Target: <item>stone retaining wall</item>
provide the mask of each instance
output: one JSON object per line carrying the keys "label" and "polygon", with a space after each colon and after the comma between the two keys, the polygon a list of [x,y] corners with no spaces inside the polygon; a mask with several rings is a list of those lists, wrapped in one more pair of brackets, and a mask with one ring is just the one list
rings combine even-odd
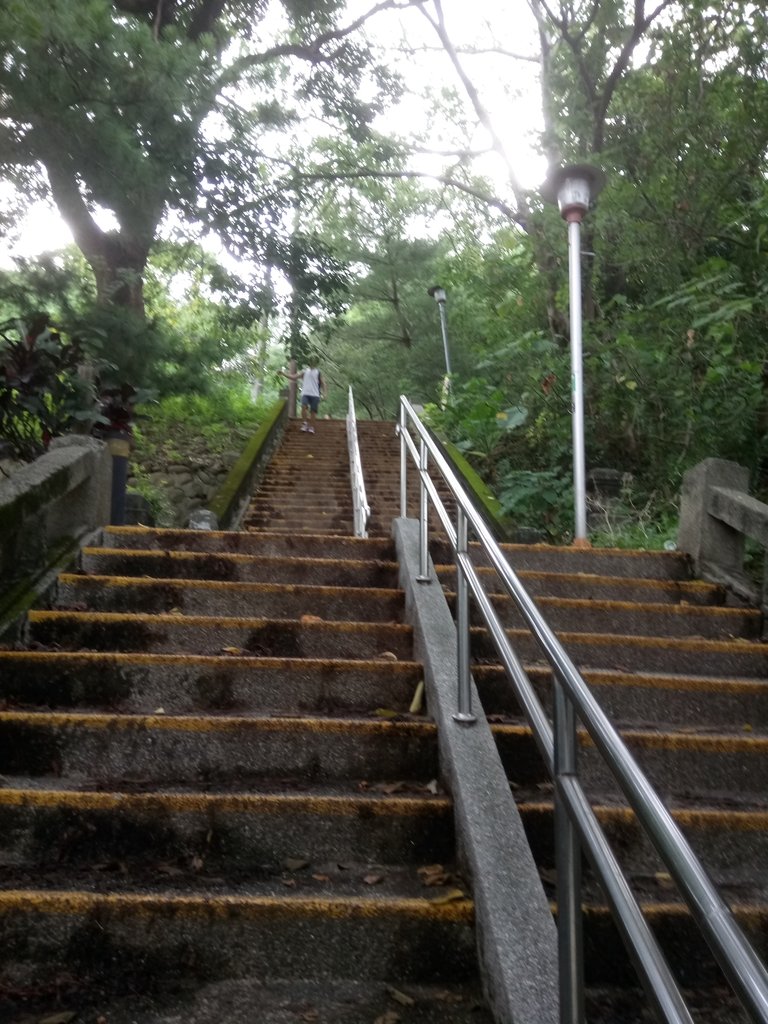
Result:
{"label": "stone retaining wall", "polygon": [[[217,493],[241,453],[240,448],[214,456],[208,456],[203,453],[190,453],[184,461],[168,461],[158,460],[144,467],[143,478],[165,497],[171,517],[158,525],[186,527],[190,514],[198,509],[209,507],[213,496]],[[132,472],[128,479],[128,490],[140,490],[140,483]]]}

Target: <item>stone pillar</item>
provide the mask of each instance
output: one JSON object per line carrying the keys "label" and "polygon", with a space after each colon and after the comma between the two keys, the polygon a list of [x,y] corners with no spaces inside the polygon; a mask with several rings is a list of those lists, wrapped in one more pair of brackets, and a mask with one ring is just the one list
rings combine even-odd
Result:
{"label": "stone pillar", "polygon": [[744,555],[744,537],[742,533],[710,515],[708,511],[710,490],[714,487],[720,487],[747,492],[749,481],[749,471],[735,462],[709,457],[684,474],[681,495],[680,523],[678,539],[678,547],[692,558],[696,576],[702,575],[710,565],[729,574],[741,574]]}

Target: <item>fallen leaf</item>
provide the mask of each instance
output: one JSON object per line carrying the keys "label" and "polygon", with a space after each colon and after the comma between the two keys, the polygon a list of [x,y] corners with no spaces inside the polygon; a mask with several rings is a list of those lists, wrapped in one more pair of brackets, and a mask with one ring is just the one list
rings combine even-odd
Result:
{"label": "fallen leaf", "polygon": [[65,1011],[40,1018],[38,1024],[68,1024],[77,1016],[76,1012]]}
{"label": "fallen leaf", "polygon": [[467,899],[466,894],[461,890],[457,888],[453,888],[433,898],[430,902],[439,905],[457,901]]}
{"label": "fallen leaf", "polygon": [[313,879],[319,882],[325,882],[330,881],[330,877],[326,874],[318,873],[311,875]]}
{"label": "fallen leaf", "polygon": [[447,885],[451,880],[451,876],[442,865],[437,864],[424,867],[418,869],[417,873],[419,874],[422,884],[429,887]]}
{"label": "fallen leaf", "polygon": [[404,1006],[410,1006],[415,1005],[415,999],[399,990],[391,986],[387,986],[387,992],[394,1000]]}
{"label": "fallen leaf", "polygon": [[296,880],[292,878],[281,878],[281,883],[286,887],[296,887]]}
{"label": "fallen leaf", "polygon": [[371,873],[363,877],[363,882],[368,885],[375,885],[380,883],[384,880],[384,876],[380,874]]}
{"label": "fallen leaf", "polygon": [[300,622],[305,623],[317,623],[325,621],[319,616],[311,614],[303,614],[300,618]]}
{"label": "fallen leaf", "polygon": [[183,614],[182,610],[178,607],[173,607],[168,613],[168,614],[177,616]]}
{"label": "fallen leaf", "polygon": [[743,731],[748,732],[752,732],[754,727],[750,724],[744,724],[743,727]]}
{"label": "fallen leaf", "polygon": [[417,685],[409,710],[410,714],[419,714],[422,710],[423,706],[424,688],[424,681],[422,680]]}
{"label": "fallen leaf", "polygon": [[300,1019],[304,1021],[311,1022],[319,1020],[319,1012],[315,1009],[311,1009],[301,1014]]}
{"label": "fallen leaf", "polygon": [[375,1019],[374,1024],[398,1024],[401,1020],[400,1015],[391,1009]]}
{"label": "fallen leaf", "polygon": [[383,708],[376,708],[373,713],[375,716],[386,719],[391,719],[395,718],[399,716],[399,712],[391,709]]}
{"label": "fallen leaf", "polygon": [[439,791],[439,784],[437,780],[432,780],[427,784],[425,785],[424,789],[434,795],[437,795]]}
{"label": "fallen leaf", "polygon": [[225,654],[234,655],[244,655],[248,653],[245,649],[239,647],[230,646],[221,648],[221,653]]}
{"label": "fallen leaf", "polygon": [[184,874],[183,870],[174,865],[162,863],[157,866],[157,871],[162,874],[172,877],[177,877]]}
{"label": "fallen leaf", "polygon": [[654,877],[657,883],[663,888],[674,888],[674,883],[670,874],[666,872],[656,872]]}
{"label": "fallen leaf", "polygon": [[390,651],[383,651],[375,657],[379,660],[397,661],[398,659],[396,654]]}
{"label": "fallen leaf", "polygon": [[392,795],[399,792],[402,792],[407,789],[407,784],[401,781],[386,783],[377,783],[373,788],[376,792],[380,792],[388,795]]}
{"label": "fallen leaf", "polygon": [[191,866],[194,871],[199,871],[204,867],[204,862],[201,857],[196,855],[192,857],[191,862]]}
{"label": "fallen leaf", "polygon": [[289,858],[284,859],[283,864],[284,868],[289,871],[297,871],[309,866],[309,861],[304,858]]}
{"label": "fallen leaf", "polygon": [[164,715],[166,710],[162,707],[157,707],[159,708],[154,709],[153,714],[158,715]]}

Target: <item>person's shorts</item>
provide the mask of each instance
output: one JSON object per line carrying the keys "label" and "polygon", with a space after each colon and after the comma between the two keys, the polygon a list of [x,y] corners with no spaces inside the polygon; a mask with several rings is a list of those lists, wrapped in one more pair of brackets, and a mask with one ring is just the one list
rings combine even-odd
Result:
{"label": "person's shorts", "polygon": [[320,400],[318,396],[301,395],[301,406],[308,406],[311,412],[316,413],[318,412],[319,404]]}

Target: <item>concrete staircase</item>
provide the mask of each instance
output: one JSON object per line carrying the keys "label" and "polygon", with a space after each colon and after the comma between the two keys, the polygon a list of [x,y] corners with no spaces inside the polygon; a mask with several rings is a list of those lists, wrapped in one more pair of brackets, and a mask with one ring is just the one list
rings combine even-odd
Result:
{"label": "concrete staircase", "polygon": [[[424,669],[413,657],[413,631],[406,622],[389,522],[399,514],[399,444],[392,423],[358,423],[371,512],[368,541],[351,537],[352,510],[343,423],[320,420],[311,436],[292,423],[239,533],[112,528],[82,554],[79,570],[60,577],[56,606],[31,612],[26,646],[0,650],[0,817],[4,838],[0,854],[0,1021],[75,1012],[77,1021],[156,1024],[216,1021],[485,1024],[491,1019],[479,996],[472,901],[456,861],[451,802],[442,789],[435,728],[429,716],[408,711]],[[682,555],[509,546],[505,552],[677,818],[761,952],[768,951],[767,658],[756,611],[728,605],[721,589],[692,580]],[[731,998],[637,824],[582,736],[581,767],[593,800],[650,919],[695,1003],[698,1024],[732,1024],[746,1019]],[[473,626],[474,676],[554,910],[551,783],[481,624]],[[590,1023],[650,1021],[602,897],[587,867],[585,911]],[[503,594],[496,594],[512,640],[547,705],[551,674]],[[456,576],[439,535],[431,552],[450,603]],[[418,509],[416,475],[410,472],[409,514]]]}
{"label": "concrete staircase", "polygon": [[262,486],[249,511],[249,532],[166,531],[133,527],[105,529],[99,545],[83,549],[78,570],[60,576],[55,607],[30,612],[26,645],[0,650],[0,818],[4,838],[0,851],[0,1019],[75,1013],[78,1021],[147,1022],[243,1020],[277,1024],[289,1021],[489,1023],[479,992],[472,902],[455,860],[451,803],[440,786],[435,726],[426,714],[408,712],[423,670],[413,658],[412,628],[406,624],[392,540],[341,537],[344,502],[340,424],[321,421],[314,436],[291,429],[271,470],[272,487],[294,488],[290,459],[323,466],[319,475],[302,473],[294,505]]}
{"label": "concrete staircase", "polygon": [[[722,588],[690,579],[687,561],[681,554],[505,545],[505,553],[673,814],[763,958],[768,956],[768,650],[761,640],[761,615],[755,609],[729,606]],[[748,1020],[728,992],[721,974],[697,934],[668,875],[603,766],[589,738],[582,733],[579,756],[582,779],[648,917],[697,1009],[696,1021],[733,1022]],[[555,900],[551,784],[483,627],[473,627],[473,673],[545,883]],[[643,1020],[633,988],[637,983],[600,891],[587,867],[585,917],[588,983],[592,986],[589,1021]],[[506,597],[496,593],[496,605],[545,705],[551,708],[551,673]],[[433,552],[448,599],[454,602],[455,571],[439,544]],[[499,590],[493,570],[480,568],[490,590]]]}

